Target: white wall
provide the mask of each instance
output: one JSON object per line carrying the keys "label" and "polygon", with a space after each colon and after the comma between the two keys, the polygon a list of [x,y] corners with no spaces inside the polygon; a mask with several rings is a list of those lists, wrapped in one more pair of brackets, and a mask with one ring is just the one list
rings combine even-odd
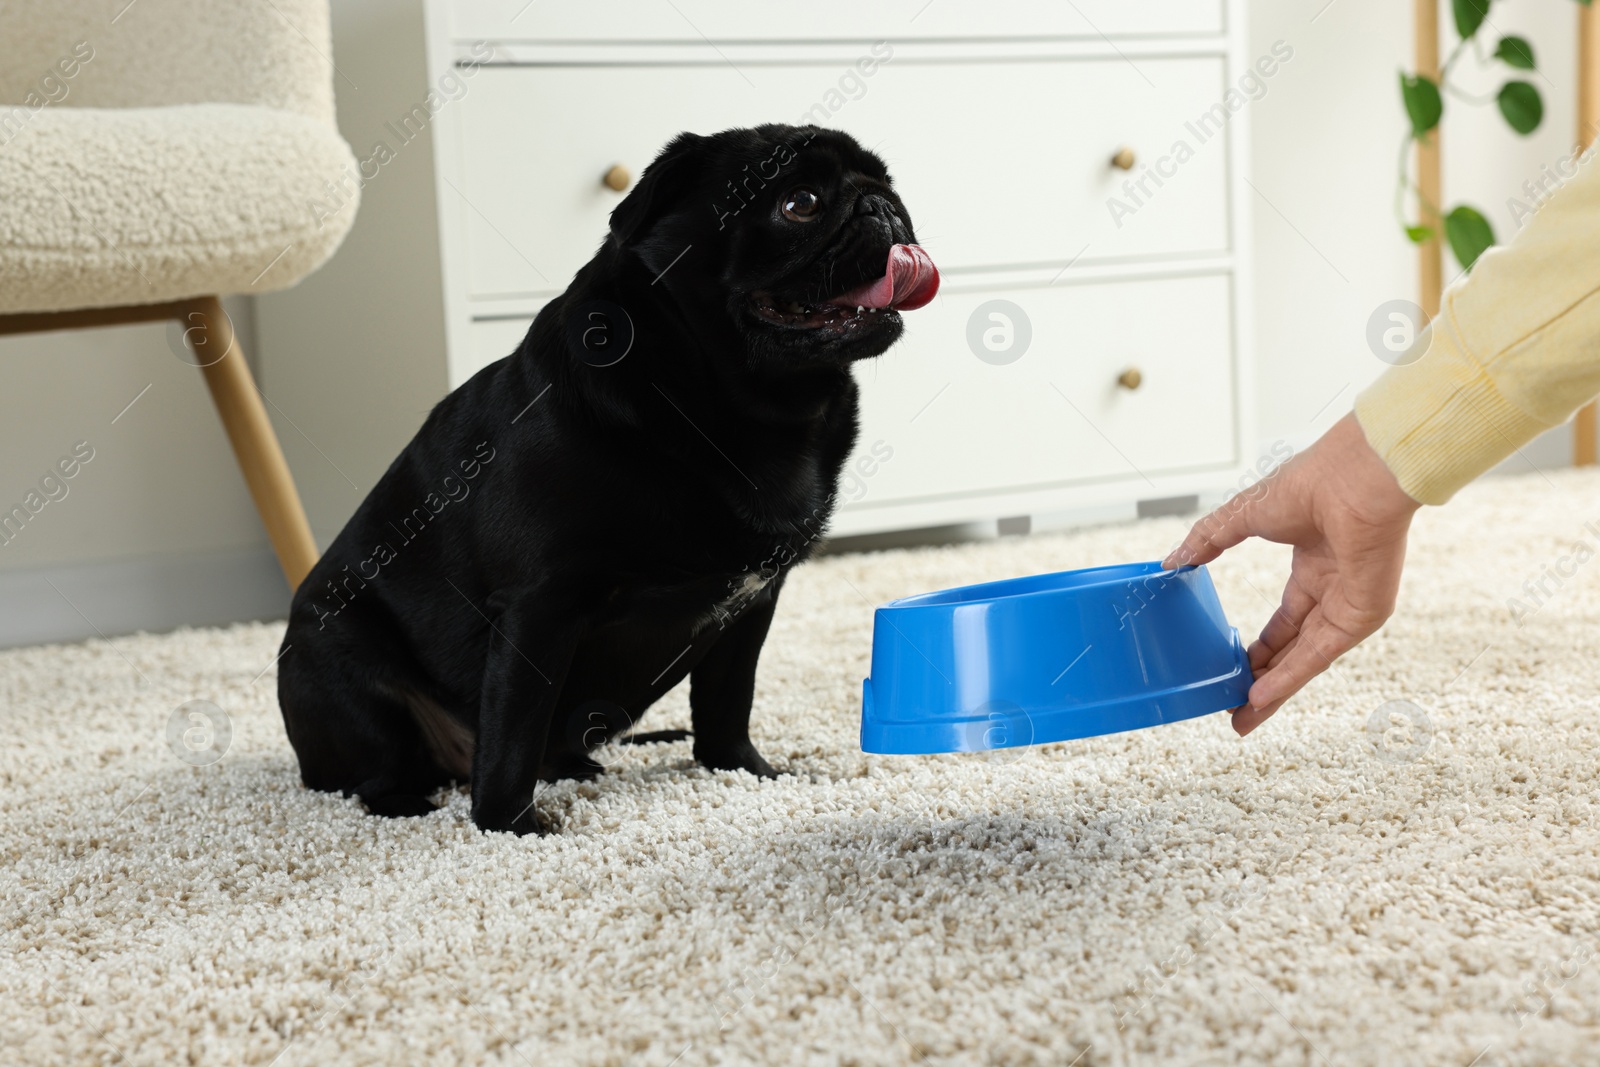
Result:
{"label": "white wall", "polygon": [[[337,83],[338,126],[359,160],[376,158],[374,146],[381,142],[394,153],[360,189],[362,207],[343,246],[321,270],[317,283],[257,297],[262,312],[256,325],[264,362],[261,385],[266,394],[279,397],[293,423],[273,413],[290,469],[300,473],[301,494],[315,537],[326,547],[449,387],[445,370],[440,251],[431,219],[435,211],[432,137],[420,136],[402,145],[390,127],[428,93],[421,5],[393,0],[335,0],[332,11],[333,41],[360,39],[365,47],[340,53],[339,70],[362,90]],[[337,322],[358,321],[365,359],[347,361],[327,338],[350,336]],[[396,218],[417,219],[415,227],[395,227],[385,222]],[[382,354],[382,374],[372,374],[374,352]]]}
{"label": "white wall", "polygon": [[[87,442],[94,455],[66,485],[66,496],[49,502],[13,539],[0,546],[0,646],[90,634],[220,621],[283,610],[288,595],[199,371],[173,355],[164,325],[140,325],[0,338],[0,509],[19,503],[77,442]],[[252,348],[253,314],[248,299],[225,302],[243,342]]]}
{"label": "white wall", "polygon": [[1296,52],[1269,84],[1269,92],[1252,109],[1255,231],[1258,433],[1265,444],[1281,438],[1299,449],[1349,409],[1354,394],[1383,368],[1364,344],[1365,322],[1375,306],[1394,297],[1416,298],[1414,259],[1391,217],[1394,165],[1404,120],[1394,74],[1411,54],[1408,6],[1389,0],[1337,0],[1316,16],[1327,0],[1301,0],[1287,4],[1258,2],[1252,6],[1251,49],[1260,55],[1281,38]]}
{"label": "white wall", "polygon": [[[1270,81],[1268,94],[1253,106],[1255,215],[1258,430],[1264,443],[1283,438],[1298,449],[1349,410],[1355,394],[1385,368],[1366,345],[1367,320],[1377,306],[1395,298],[1417,300],[1416,259],[1393,214],[1400,141],[1407,127],[1398,91],[1398,70],[1412,67],[1411,5],[1382,0],[1297,0],[1292,3],[1256,2],[1252,15],[1251,46],[1259,54],[1280,38],[1295,47],[1295,59]],[[1542,128],[1524,139],[1508,129],[1492,102],[1480,108],[1448,96],[1443,134],[1445,204],[1472,203],[1488,216],[1502,241],[1516,232],[1505,202],[1544,163],[1565,154],[1575,138],[1576,73],[1574,33],[1576,5],[1545,0],[1499,0],[1484,31],[1491,50],[1500,33],[1519,33],[1532,41],[1541,71],[1528,77],[1544,95],[1546,111]],[[1479,64],[1469,56],[1462,66],[1463,82],[1489,97],[1508,74],[1503,64]],[[1567,462],[1571,453],[1564,428],[1524,451],[1541,465]],[[1456,38],[1444,3],[1440,42],[1447,50]],[[1447,250],[1445,278],[1454,278],[1460,269]]]}
{"label": "white wall", "polygon": [[[88,439],[97,451],[64,500],[51,504],[0,556],[0,642],[89,631],[60,603],[50,618],[33,598],[42,577],[73,575],[75,599],[137,570],[152,589],[238,587],[203,607],[179,594],[160,610],[107,602],[89,613],[107,631],[258,612],[274,597],[265,541],[198,372],[175,359],[160,326],[141,326],[0,340],[0,503],[19,499],[73,442]],[[1393,220],[1394,170],[1404,124],[1395,77],[1411,56],[1410,5],[1387,0],[1258,0],[1251,19],[1252,52],[1263,55],[1280,38],[1294,47],[1296,56],[1270,80],[1267,95],[1253,105],[1259,429],[1264,445],[1280,438],[1301,447],[1348,409],[1355,393],[1384,367],[1365,346],[1366,323],[1375,306],[1391,298],[1416,296],[1414,255]],[[1504,240],[1516,229],[1504,201],[1543,164],[1563,155],[1574,136],[1574,4],[1553,0],[1498,0],[1492,16],[1498,29],[1525,33],[1535,44],[1547,108],[1544,129],[1524,140],[1509,132],[1494,110],[1448,101],[1445,140],[1447,202],[1467,200],[1485,211]],[[335,395],[351,385],[332,373],[340,354],[305,349],[297,367],[261,367],[268,391],[290,371],[325,377],[324,402],[351,412],[351,438],[317,442],[327,459],[278,421],[293,466],[332,461],[366,480],[385,462],[356,431],[369,404],[404,403],[419,420],[427,400],[373,382],[358,396]],[[382,343],[405,334],[405,308],[381,308],[381,288],[371,306],[348,309],[384,325]],[[335,0],[335,17],[378,21],[373,4]],[[341,84],[340,119],[369,125],[382,116],[363,114]],[[1562,440],[1526,450],[1541,465],[1565,459]],[[366,195],[409,195],[398,172]],[[252,338],[248,301],[233,306],[246,338]],[[113,425],[110,420],[148,383],[150,390]],[[360,147],[370,132],[360,124],[345,131]],[[337,257],[328,269],[352,269]],[[407,167],[427,162],[420,151]]]}
{"label": "white wall", "polygon": [[[266,547],[267,543],[198,369],[174,356],[163,325],[139,325],[0,338],[0,505],[16,503],[75,441],[87,440],[95,455],[68,484],[68,496],[49,504],[14,540],[0,547],[0,568],[11,569],[149,555]],[[253,340],[250,302],[229,300],[228,309],[245,344]]]}

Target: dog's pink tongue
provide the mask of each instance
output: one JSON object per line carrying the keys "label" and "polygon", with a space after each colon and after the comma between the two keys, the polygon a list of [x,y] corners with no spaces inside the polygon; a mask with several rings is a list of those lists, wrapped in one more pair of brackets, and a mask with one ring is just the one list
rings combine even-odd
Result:
{"label": "dog's pink tongue", "polygon": [[877,280],[833,299],[829,303],[842,307],[857,307],[877,309],[890,308],[908,310],[924,306],[935,297],[940,283],[939,273],[929,254],[919,245],[896,244],[890,248],[885,275]]}

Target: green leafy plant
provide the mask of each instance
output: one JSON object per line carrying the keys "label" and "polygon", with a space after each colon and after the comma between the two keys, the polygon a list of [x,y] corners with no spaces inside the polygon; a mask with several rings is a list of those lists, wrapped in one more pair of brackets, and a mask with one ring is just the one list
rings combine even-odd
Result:
{"label": "green leafy plant", "polygon": [[[1450,81],[1450,75],[1470,43],[1483,61],[1491,57],[1514,71],[1536,70],[1534,51],[1529,41],[1517,35],[1501,35],[1487,58],[1481,35],[1493,0],[1452,0],[1452,15],[1459,40],[1442,65],[1437,81],[1423,74],[1400,73],[1401,96],[1410,127],[1402,143],[1395,205],[1396,217],[1409,240],[1420,245],[1436,237],[1434,227],[1407,218],[1404,211],[1405,193],[1413,193],[1425,219],[1441,219],[1445,240],[1464,269],[1470,270],[1480,255],[1495,243],[1493,228],[1483,214],[1471,206],[1460,204],[1446,211],[1428,199],[1410,176],[1413,141],[1425,143],[1433,136],[1443,116],[1446,93],[1472,103],[1487,103],[1469,97]],[[1543,117],[1543,100],[1537,88],[1528,81],[1512,76],[1502,86],[1493,99],[1507,124],[1519,135],[1527,136],[1539,127]],[[1576,0],[1587,6],[1592,0]]]}

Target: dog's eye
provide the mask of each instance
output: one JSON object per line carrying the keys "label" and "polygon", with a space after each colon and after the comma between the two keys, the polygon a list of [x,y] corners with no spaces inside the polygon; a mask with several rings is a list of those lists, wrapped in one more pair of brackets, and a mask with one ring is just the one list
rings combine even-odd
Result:
{"label": "dog's eye", "polygon": [[822,201],[816,192],[808,188],[800,188],[792,191],[785,196],[782,207],[782,214],[789,220],[799,222],[811,221],[821,213]]}

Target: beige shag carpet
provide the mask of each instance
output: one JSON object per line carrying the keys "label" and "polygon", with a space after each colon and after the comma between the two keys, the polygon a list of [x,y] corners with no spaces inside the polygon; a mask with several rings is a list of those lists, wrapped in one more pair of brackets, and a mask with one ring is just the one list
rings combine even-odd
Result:
{"label": "beige shag carpet", "polygon": [[[803,567],[787,589],[762,665],[753,733],[784,777],[774,783],[696,768],[686,744],[629,749],[598,783],[549,787],[539,803],[561,832],[526,840],[474,831],[461,793],[427,818],[389,822],[299,785],[273,699],[277,624],[12,651],[0,656],[0,1056],[5,1064],[680,1064],[1452,1064],[1571,1064],[1600,1062],[1600,722],[1600,475],[1564,472],[1483,483],[1419,520],[1397,619],[1248,740],[1235,738],[1222,717],[993,757],[870,757],[857,750],[859,683],[868,663],[871,605],[894,596],[979,579],[1161,556],[1186,528],[1179,519],[957,547],[831,558]],[[1234,623],[1252,632],[1270,613],[1288,566],[1285,549],[1251,543],[1211,568]],[[180,763],[166,739],[173,709],[194,698],[215,702],[231,720],[231,748],[209,767]],[[681,691],[645,723],[687,724]],[[1545,581],[1537,611],[1522,583]]]}

